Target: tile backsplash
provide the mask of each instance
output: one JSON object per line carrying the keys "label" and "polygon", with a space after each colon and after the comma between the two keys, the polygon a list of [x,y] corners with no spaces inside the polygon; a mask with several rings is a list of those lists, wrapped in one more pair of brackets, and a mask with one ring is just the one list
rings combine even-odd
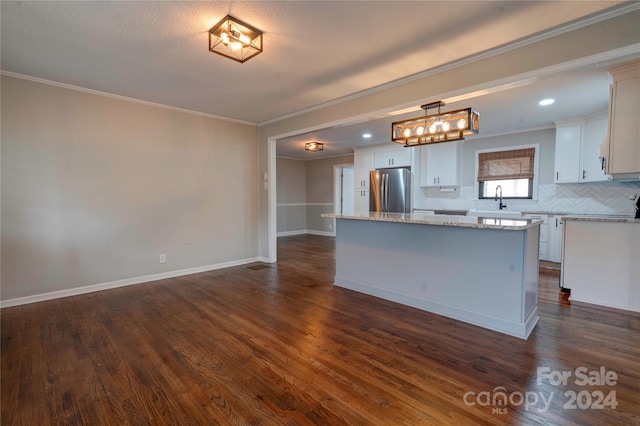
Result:
{"label": "tile backsplash", "polygon": [[[578,184],[550,184],[538,186],[538,197],[537,201],[511,200],[506,200],[507,210],[511,211],[583,214],[635,214],[635,201],[629,198],[640,194],[640,182],[601,182]],[[486,210],[498,210],[498,203],[491,200],[477,200],[473,186],[462,186],[451,192],[441,192],[439,188],[418,188],[414,202],[414,208],[441,210],[467,210],[471,209]]]}

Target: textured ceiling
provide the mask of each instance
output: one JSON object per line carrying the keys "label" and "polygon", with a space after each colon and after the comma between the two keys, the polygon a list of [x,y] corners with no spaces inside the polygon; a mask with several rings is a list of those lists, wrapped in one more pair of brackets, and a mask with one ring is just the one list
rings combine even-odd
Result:
{"label": "textured ceiling", "polygon": [[[1,21],[1,66],[4,71],[251,123],[263,123],[351,95],[549,30],[592,14],[620,5],[620,1],[516,1],[500,2],[470,1],[365,1],[143,2],[96,1],[88,2],[22,2],[2,1],[0,5]],[[243,65],[207,51],[208,29],[228,13],[264,31],[264,52]]]}

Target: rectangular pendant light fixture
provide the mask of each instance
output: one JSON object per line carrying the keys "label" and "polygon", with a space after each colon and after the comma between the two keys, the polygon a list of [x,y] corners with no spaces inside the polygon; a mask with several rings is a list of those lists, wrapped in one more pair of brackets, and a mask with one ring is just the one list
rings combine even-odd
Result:
{"label": "rectangular pendant light fixture", "polygon": [[[407,147],[462,140],[466,136],[479,133],[479,113],[471,108],[464,109],[443,113],[440,112],[440,108],[446,104],[440,101],[420,106],[425,111],[425,115],[421,117],[392,123],[392,142],[400,143]],[[438,108],[438,113],[433,115],[428,115],[428,109]]]}
{"label": "rectangular pendant light fixture", "polygon": [[307,142],[309,143],[305,143],[305,150],[313,152],[320,151],[324,150],[323,149],[323,143],[315,142]]}
{"label": "rectangular pendant light fixture", "polygon": [[209,50],[212,52],[242,63],[257,55],[263,51],[262,40],[263,32],[229,15],[228,15],[209,30]]}

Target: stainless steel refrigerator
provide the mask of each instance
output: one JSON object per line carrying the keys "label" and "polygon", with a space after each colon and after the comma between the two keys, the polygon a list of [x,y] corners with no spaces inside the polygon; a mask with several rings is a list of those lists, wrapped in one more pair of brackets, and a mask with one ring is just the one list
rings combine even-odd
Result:
{"label": "stainless steel refrigerator", "polygon": [[397,168],[393,169],[372,170],[370,173],[370,212],[386,212],[407,213],[411,213],[411,173],[409,168]]}

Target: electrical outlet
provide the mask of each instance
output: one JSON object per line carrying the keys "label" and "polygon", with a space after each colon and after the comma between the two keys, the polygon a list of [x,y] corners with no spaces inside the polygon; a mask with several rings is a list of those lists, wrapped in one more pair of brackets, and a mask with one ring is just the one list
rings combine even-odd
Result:
{"label": "electrical outlet", "polygon": [[160,254],[159,257],[159,263],[162,264],[166,263],[166,254]]}

